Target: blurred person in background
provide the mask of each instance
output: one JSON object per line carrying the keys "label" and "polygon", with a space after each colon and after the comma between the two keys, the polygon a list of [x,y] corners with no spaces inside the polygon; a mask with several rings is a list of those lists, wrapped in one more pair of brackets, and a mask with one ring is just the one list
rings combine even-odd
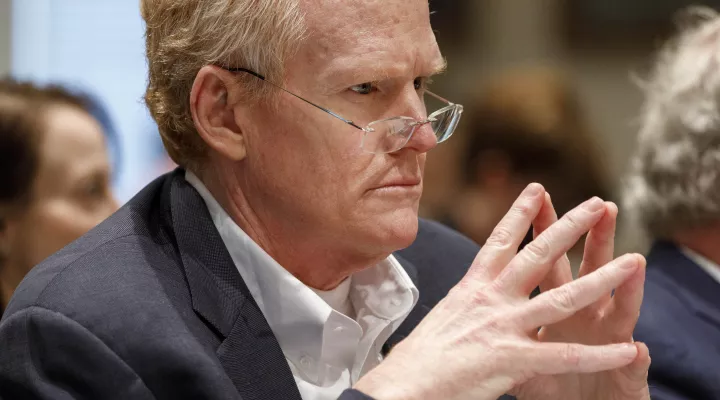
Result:
{"label": "blurred person in background", "polygon": [[[484,243],[513,202],[528,184],[534,182],[541,183],[552,195],[552,202],[559,215],[563,215],[588,198],[595,196],[610,200],[611,196],[602,162],[592,138],[577,95],[570,82],[560,71],[543,67],[530,67],[508,70],[490,82],[468,108],[464,134],[468,136],[466,145],[461,153],[464,184],[451,208],[445,213],[448,223],[477,242]],[[573,262],[582,259],[582,240],[569,254]]]}
{"label": "blurred person in background", "polygon": [[31,268],[50,255],[85,233],[117,209],[117,205],[111,193],[109,158],[101,125],[90,114],[93,106],[89,100],[56,86],[42,88],[32,84],[3,79],[0,83],[0,173],[3,177],[0,181],[0,297],[2,309],[6,307],[16,287]]}
{"label": "blurred person in background", "polygon": [[634,338],[648,343],[653,359],[649,374],[651,397],[658,400],[703,399],[720,399],[720,18],[713,10],[695,9],[689,13],[691,23],[661,50],[648,81],[642,84],[646,95],[641,121],[638,147],[625,193],[625,204],[654,242],[649,254],[644,300]]}

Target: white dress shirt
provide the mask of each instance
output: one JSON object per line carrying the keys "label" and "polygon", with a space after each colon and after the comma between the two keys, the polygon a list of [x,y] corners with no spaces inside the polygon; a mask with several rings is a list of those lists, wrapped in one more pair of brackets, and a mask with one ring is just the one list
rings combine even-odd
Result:
{"label": "white dress shirt", "polygon": [[720,265],[719,265],[705,257],[694,251],[686,247],[682,246],[680,248],[682,253],[702,269],[715,280],[720,284]]}
{"label": "white dress shirt", "polygon": [[382,361],[381,347],[407,316],[418,300],[418,291],[403,268],[392,255],[375,266],[354,274],[330,292],[310,289],[281,266],[245,233],[231,218],[213,197],[198,177],[188,171],[185,178],[203,197],[214,223],[242,278],[269,324],[288,362],[303,400],[337,399],[343,390],[350,388],[359,378]]}

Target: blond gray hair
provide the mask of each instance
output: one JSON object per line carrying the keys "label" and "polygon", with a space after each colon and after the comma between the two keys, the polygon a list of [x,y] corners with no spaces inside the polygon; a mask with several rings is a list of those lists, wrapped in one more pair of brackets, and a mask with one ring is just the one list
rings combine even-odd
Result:
{"label": "blond gray hair", "polygon": [[688,18],[680,34],[665,45],[660,52],[649,79],[642,83],[646,98],[641,116],[637,152],[632,161],[631,173],[626,183],[625,204],[652,237],[670,238],[680,230],[704,225],[720,219],[720,18],[715,11],[705,8],[694,8],[687,13]]}
{"label": "blond gray hair", "polygon": [[[195,130],[190,109],[190,93],[197,73],[205,65],[216,65],[248,68],[264,75],[271,81],[281,82],[284,75],[284,64],[303,39],[305,30],[304,20],[298,0],[141,0],[141,13],[146,25],[146,50],[149,72],[145,101],[158,126],[164,144],[170,156],[177,164],[187,167],[195,166],[205,157],[206,147]],[[269,88],[258,80],[244,75],[238,75],[239,81],[247,86],[248,92],[257,94],[249,97],[247,101],[254,101],[269,94]]]}

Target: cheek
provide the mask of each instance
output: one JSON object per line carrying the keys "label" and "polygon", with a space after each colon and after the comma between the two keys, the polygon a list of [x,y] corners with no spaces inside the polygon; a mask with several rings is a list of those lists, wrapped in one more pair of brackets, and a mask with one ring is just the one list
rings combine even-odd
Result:
{"label": "cheek", "polygon": [[58,199],[56,200],[48,201],[34,208],[26,223],[23,233],[25,246],[23,246],[29,254],[27,255],[33,266],[81,236],[94,227],[102,218],[85,210],[76,202],[70,200]]}
{"label": "cheek", "polygon": [[363,153],[360,146],[362,132],[356,130],[315,109],[297,111],[304,104],[296,105],[291,102],[281,106],[284,111],[280,117],[276,116],[264,118],[266,123],[251,136],[250,167],[261,175],[260,184],[269,186],[276,192],[296,195],[296,201],[300,198],[318,203],[342,203],[344,197],[358,196],[357,183],[363,180],[363,175],[372,158]]}

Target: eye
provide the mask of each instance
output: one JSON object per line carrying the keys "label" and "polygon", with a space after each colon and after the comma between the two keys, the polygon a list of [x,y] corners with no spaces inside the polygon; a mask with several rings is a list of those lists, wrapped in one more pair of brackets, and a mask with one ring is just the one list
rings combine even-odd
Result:
{"label": "eye", "polygon": [[79,194],[85,201],[94,202],[104,199],[109,192],[109,179],[103,175],[97,175],[84,182],[79,188]]}
{"label": "eye", "polygon": [[357,93],[362,95],[366,95],[371,93],[376,90],[377,90],[376,86],[372,83],[371,82],[368,82],[353,86],[349,89]]}
{"label": "eye", "polygon": [[431,79],[424,77],[419,77],[415,78],[414,83],[415,90],[419,91],[426,90],[428,87],[430,83],[432,83]]}
{"label": "eye", "polygon": [[105,193],[106,189],[104,183],[96,180],[85,186],[85,191],[86,195],[93,198],[97,198],[102,197]]}

